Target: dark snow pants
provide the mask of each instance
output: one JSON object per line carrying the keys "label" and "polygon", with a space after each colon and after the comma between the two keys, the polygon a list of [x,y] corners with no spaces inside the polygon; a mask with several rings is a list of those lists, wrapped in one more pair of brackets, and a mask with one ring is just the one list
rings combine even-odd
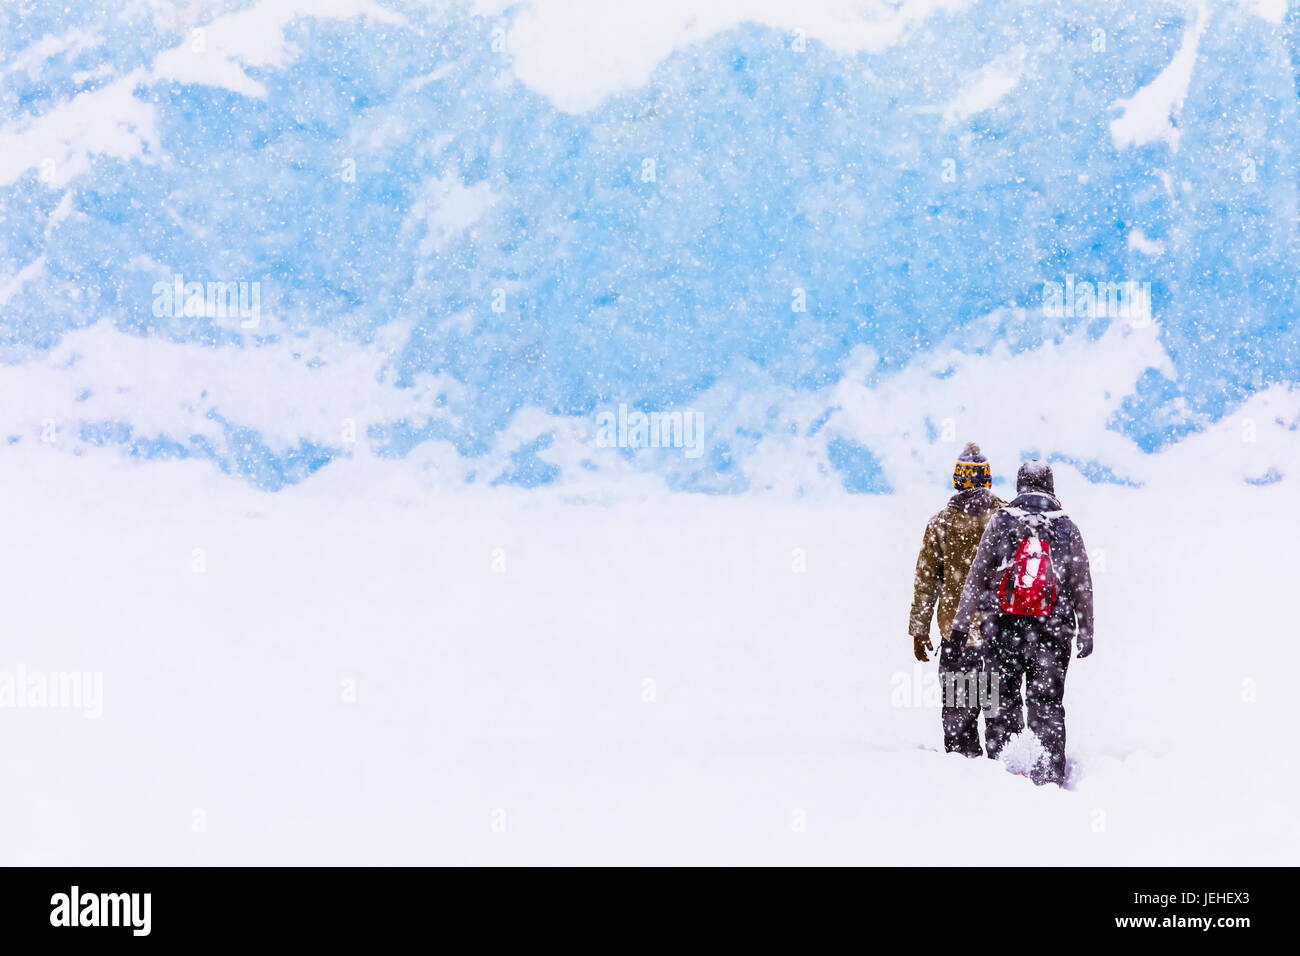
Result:
{"label": "dark snow pants", "polygon": [[957,647],[946,639],[941,645],[938,673],[943,696],[941,713],[945,751],[961,753],[968,756],[978,756],[982,753],[978,731],[978,720],[980,704],[979,687],[982,677],[982,657],[980,647]]}
{"label": "dark snow pants", "polygon": [[[996,758],[1010,737],[1022,731],[1026,722],[1022,706],[1027,710],[1028,727],[1038,738],[1046,753],[1031,775],[1035,783],[1063,783],[1065,779],[1065,753],[1066,735],[1063,699],[1072,641],[1072,630],[1056,620],[997,613],[983,628],[985,665],[990,685],[990,698],[997,706],[986,713],[986,741],[988,757]],[[1025,687],[1023,706],[1021,691],[1022,679]]]}

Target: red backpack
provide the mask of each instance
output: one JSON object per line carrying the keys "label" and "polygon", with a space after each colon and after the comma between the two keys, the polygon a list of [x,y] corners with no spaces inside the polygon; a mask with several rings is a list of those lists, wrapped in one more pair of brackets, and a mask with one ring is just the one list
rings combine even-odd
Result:
{"label": "red backpack", "polygon": [[1037,522],[1030,521],[1027,532],[1019,542],[1013,560],[1003,576],[997,594],[1003,612],[1023,616],[1047,617],[1056,601],[1057,593],[1056,575],[1052,564],[1049,541]]}

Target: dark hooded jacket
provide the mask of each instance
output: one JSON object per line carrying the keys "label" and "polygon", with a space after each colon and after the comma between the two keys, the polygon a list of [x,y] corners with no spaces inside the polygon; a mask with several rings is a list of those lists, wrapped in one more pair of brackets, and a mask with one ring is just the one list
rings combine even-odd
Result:
{"label": "dark hooded jacket", "polygon": [[1001,611],[997,591],[1007,570],[1012,566],[1019,542],[1027,535],[1029,522],[1038,522],[1048,541],[1057,587],[1057,599],[1045,623],[1065,634],[1076,634],[1080,640],[1093,638],[1093,592],[1088,557],[1079,529],[1063,510],[1055,494],[1050,468],[1042,462],[1029,462],[1021,469],[1017,484],[1018,496],[989,521],[971,565],[952,624],[953,631],[969,632],[972,625]]}

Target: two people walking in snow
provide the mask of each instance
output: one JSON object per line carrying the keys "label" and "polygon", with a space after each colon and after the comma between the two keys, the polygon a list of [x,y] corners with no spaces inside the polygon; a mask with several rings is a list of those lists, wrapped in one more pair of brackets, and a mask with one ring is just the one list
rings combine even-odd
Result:
{"label": "two people walking in snow", "polygon": [[978,718],[982,710],[985,717],[985,746],[988,757],[997,758],[1010,739],[1024,730],[1026,721],[1044,750],[1030,775],[1037,784],[1065,782],[1064,684],[1073,642],[1077,642],[1079,658],[1088,656],[1094,647],[1092,586],[1087,554],[1079,530],[1056,499],[1051,467],[1035,459],[1022,464],[1017,477],[1017,495],[1008,505],[991,493],[992,469],[974,442],[964,448],[954,470],[953,483],[957,493],[927,524],[916,568],[909,627],[917,660],[928,661],[930,620],[937,610],[940,633],[939,672],[944,694],[942,720],[946,751],[979,756]]}

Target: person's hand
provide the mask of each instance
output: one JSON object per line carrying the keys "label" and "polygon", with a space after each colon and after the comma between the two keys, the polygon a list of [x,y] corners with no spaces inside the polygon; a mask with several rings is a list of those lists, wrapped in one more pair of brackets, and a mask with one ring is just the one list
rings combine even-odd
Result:
{"label": "person's hand", "polygon": [[1078,649],[1077,658],[1087,658],[1093,651],[1094,645],[1092,636],[1080,634],[1077,638],[1077,645]]}
{"label": "person's hand", "polygon": [[929,658],[927,652],[932,652],[934,648],[928,636],[919,637],[913,636],[914,648],[914,653],[917,660],[923,662],[928,662]]}

